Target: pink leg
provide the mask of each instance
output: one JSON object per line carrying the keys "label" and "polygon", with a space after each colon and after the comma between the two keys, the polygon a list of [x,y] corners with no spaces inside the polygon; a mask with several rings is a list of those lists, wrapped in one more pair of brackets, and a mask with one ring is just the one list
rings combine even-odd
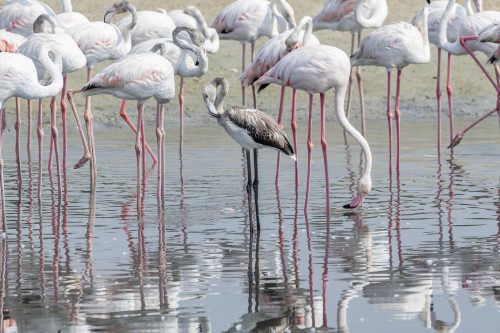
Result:
{"label": "pink leg", "polygon": [[326,200],[327,214],[329,211],[330,204],[329,195],[329,178],[328,163],[327,142],[326,138],[325,109],[325,94],[321,92],[320,96],[321,104],[321,144],[323,152],[325,178],[326,186]]}
{"label": "pink leg", "polygon": [[142,170],[143,176],[142,174],[143,179],[142,179],[144,186],[143,190],[145,190],[147,178],[146,175],[146,150],[145,148],[146,136],[144,118],[143,116],[141,126],[142,127],[141,134],[141,140],[142,150],[141,148],[142,156]]}
{"label": "pink leg", "polygon": [[449,52],[448,55],[447,76],[447,84],[448,106],[449,111],[450,129],[450,141],[453,137],[454,130],[453,113],[453,103],[452,96],[453,92],[452,87],[452,81],[451,83],[452,77],[451,71],[452,63],[452,56]]}
{"label": "pink leg", "polygon": [[[281,90],[280,99],[278,122],[279,125],[282,125],[283,110],[284,104],[285,86],[282,86]],[[275,186],[279,186],[280,165],[280,152],[278,152],[277,155],[277,165],[275,181]]]}
{"label": "pink leg", "polygon": [[437,49],[438,53],[437,66],[437,83],[436,87],[437,107],[437,128],[438,126],[437,133],[437,142],[438,152],[440,152],[441,142],[441,123],[442,125],[441,116],[441,96],[442,96],[440,80],[441,64],[442,49],[438,47]]}
{"label": "pink leg", "polygon": [[[252,89],[253,105],[254,109],[258,108],[257,107],[257,98],[256,93],[255,86],[252,85]],[[251,62],[253,63],[255,56],[255,43],[253,40],[251,43]]]}
{"label": "pink leg", "polygon": [[[347,100],[346,113],[346,117],[349,118],[351,106],[352,86],[353,76],[353,72],[351,68],[349,79],[348,88]],[[352,56],[354,54],[355,36],[355,32],[352,32],[351,35],[351,51],[350,55]]]}
{"label": "pink leg", "polygon": [[[90,190],[94,192],[96,187],[97,173],[96,159],[95,148],[95,144],[93,132],[93,116],[91,110],[91,95],[86,97],[84,118],[86,122],[88,142],[89,147],[90,151],[90,169],[91,185]],[[92,74],[92,68],[87,68],[87,82],[90,81]]]}
{"label": "pink leg", "polygon": [[297,131],[296,110],[296,89],[292,89],[292,102],[291,121],[291,125],[293,136],[293,140],[295,156],[296,156],[295,167],[295,181],[296,191],[298,191],[299,182],[298,165],[298,154],[297,135]]}
{"label": "pink leg", "polygon": [[[365,136],[366,134],[365,111],[364,106],[364,93],[363,82],[361,74],[362,68],[361,66],[358,66],[356,70],[356,74],[358,85],[359,94],[360,102],[361,124],[362,135]],[[360,47],[361,37],[361,31],[359,31],[358,34],[358,48]]]}
{"label": "pink leg", "polygon": [[44,134],[43,127],[43,118],[42,101],[40,98],[39,102],[38,111],[38,126],[37,130],[38,142],[38,163],[39,161],[38,168],[38,198],[39,202],[41,202],[42,196],[42,173],[43,167],[42,169],[43,153],[42,155],[43,149],[43,138]]}
{"label": "pink leg", "polygon": [[158,168],[157,173],[158,171],[157,180],[157,201],[158,207],[161,207],[161,196],[162,186],[161,181],[162,177],[161,174],[162,170],[161,149],[162,151],[161,143],[162,141],[160,125],[160,106],[161,105],[157,104],[156,128],[158,158],[159,156],[160,160],[158,164]]}
{"label": "pink leg", "polygon": [[477,40],[479,36],[471,36],[469,37],[461,37],[460,40],[460,44],[474,60],[478,65],[487,78],[494,87],[497,92],[499,92],[499,86],[498,88],[495,82],[489,74],[481,63],[474,54],[467,46],[467,41],[473,40]]}
{"label": "pink leg", "polygon": [[62,167],[64,175],[66,175],[67,161],[67,107],[65,97],[66,99],[67,87],[67,75],[63,75],[63,87],[61,91],[61,99],[60,103],[61,111],[62,122],[63,138],[63,158]]}
{"label": "pink leg", "polygon": [[16,120],[15,124],[16,138],[16,159],[17,167],[18,185],[18,189],[19,193],[21,193],[22,187],[22,174],[21,167],[20,146],[20,129],[21,125],[20,104],[20,98],[16,96],[15,100],[16,106]]}
{"label": "pink leg", "polygon": [[[58,182],[58,193],[60,199],[61,197],[61,187],[60,164],[59,160],[58,141],[58,133],[56,117],[56,113],[57,109],[56,104],[56,96],[52,96],[50,104],[51,110],[51,141],[53,144],[56,160],[56,167]],[[51,166],[51,164],[48,165]],[[50,175],[50,170],[49,173]]]}
{"label": "pink leg", "polygon": [[142,148],[141,141],[143,117],[144,107],[142,103],[138,102],[137,108],[138,110],[137,129],[135,147],[136,152],[137,168],[137,213],[140,218],[142,214],[141,205],[141,194],[142,196],[141,187],[141,159],[142,151],[141,153]]}
{"label": "pink leg", "polygon": [[491,110],[477,119],[463,130],[458,132],[457,133],[454,138],[451,142],[448,148],[453,148],[459,144],[464,136],[466,132],[467,132],[483,120],[487,118],[498,111],[500,109],[498,104],[496,108]]}
{"label": "pink leg", "polygon": [[160,144],[161,150],[161,155],[159,156],[161,163],[161,200],[162,208],[164,208],[165,192],[165,140],[164,119],[164,111],[165,109],[163,104],[159,104],[160,112],[160,117],[159,117],[161,133],[161,140]]}
{"label": "pink leg", "polygon": [[184,104],[184,77],[181,77],[180,82],[179,97],[180,115],[180,124],[179,153],[181,156],[183,153],[183,137],[184,131],[183,133],[184,128],[183,124]]}
{"label": "pink leg", "polygon": [[27,146],[28,162],[31,163],[31,145],[32,125],[32,107],[31,100],[27,100],[28,118],[28,133]]}
{"label": "pink leg", "polygon": [[[245,62],[246,44],[244,43],[242,43],[242,72],[244,72],[245,68]],[[242,86],[242,105],[245,106],[246,106],[246,87]]]}
{"label": "pink leg", "polygon": [[2,218],[0,232],[2,233],[6,232],[6,203],[5,198],[4,177],[3,169],[4,165],[4,162],[2,154],[3,137],[4,131],[6,127],[6,121],[5,108],[0,108],[0,189],[2,214],[1,217]]}
{"label": "pink leg", "polygon": [[389,172],[390,178],[392,175],[392,119],[391,98],[391,72],[389,71],[387,72],[388,76],[388,80],[387,101],[387,118],[388,122],[389,142]]}
{"label": "pink leg", "polygon": [[307,178],[306,189],[305,202],[304,211],[307,212],[308,210],[308,206],[310,189],[311,167],[311,162],[313,145],[312,136],[312,114],[313,96],[311,93],[309,96],[309,110],[308,133],[308,139],[307,143],[308,149],[308,165]]}
{"label": "pink leg", "polygon": [[[78,115],[74,102],[74,94],[82,91],[78,90],[72,90],[67,93],[67,97],[73,112],[78,129],[81,137],[82,143],[84,150],[84,155],[74,166],[75,169],[82,167],[85,163],[91,159],[91,154],[90,149],[81,124]],[[39,131],[41,128],[41,107],[40,105],[39,118]],[[43,135],[43,129],[42,132]]]}
{"label": "pink leg", "polygon": [[397,137],[397,155],[396,166],[397,174],[399,177],[400,171],[400,92],[401,70],[398,70],[397,75],[397,87],[396,91],[395,112],[396,123]]}
{"label": "pink leg", "polygon": [[[125,121],[130,127],[133,131],[135,133],[137,133],[137,129],[128,116],[127,112],[126,111],[126,107],[127,101],[122,99],[122,103],[119,114]],[[153,151],[149,145],[146,140],[146,148],[153,161],[153,167],[158,161],[158,160]]]}

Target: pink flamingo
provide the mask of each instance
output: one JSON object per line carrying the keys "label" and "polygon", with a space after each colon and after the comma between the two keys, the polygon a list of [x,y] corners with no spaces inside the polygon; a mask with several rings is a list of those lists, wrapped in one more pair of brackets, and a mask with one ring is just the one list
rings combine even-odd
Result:
{"label": "pink flamingo", "polygon": [[[236,40],[242,42],[242,73],[245,69],[245,55],[246,43],[250,43],[251,47],[251,61],[254,62],[255,48],[255,42],[259,37],[264,36],[271,38],[288,29],[296,26],[293,9],[285,0],[270,0],[272,1],[260,0],[251,1],[243,0],[237,0],[222,9],[211,26],[217,30],[220,39],[225,40]],[[242,85],[242,104],[246,106],[246,88]],[[254,107],[256,107],[255,91],[253,91]],[[276,9],[278,4],[282,10]]]}
{"label": "pink flamingo", "polygon": [[[38,73],[38,78],[41,79],[45,76],[47,70],[45,65],[41,62],[40,57],[44,45],[49,45],[52,50],[57,50],[61,57],[62,61],[63,89],[61,94],[65,93],[68,73],[74,72],[84,67],[86,62],[86,58],[76,43],[69,35],[62,32],[57,34],[53,33],[38,32],[45,21],[49,21],[54,29],[55,24],[54,20],[43,13],[34,23],[34,31],[20,47],[17,52],[30,58],[34,63]],[[50,105],[51,109],[51,140],[48,169],[50,174],[52,170],[52,157],[54,151],[56,158],[56,165],[60,189],[60,170],[58,140],[58,133],[56,121],[56,97],[52,96]],[[38,127],[39,161],[39,180],[38,196],[41,200],[42,160],[42,149],[43,127],[41,113],[42,115],[42,101],[40,98],[38,112],[39,112]],[[62,112],[63,140],[63,171],[66,167],[67,149],[67,139],[66,112],[65,108]],[[15,148],[19,159],[19,141]],[[16,126],[16,132],[19,137],[19,126]],[[64,103],[64,94],[61,98],[61,104]],[[20,168],[18,164],[19,173],[20,178]],[[18,113],[18,120],[20,118]]]}
{"label": "pink flamingo", "polygon": [[339,123],[357,142],[361,147],[365,156],[365,169],[358,185],[358,193],[345,208],[354,208],[362,204],[364,198],[371,189],[371,171],[372,159],[369,145],[362,135],[349,123],[344,112],[344,104],[351,68],[348,56],[341,50],[332,46],[324,45],[312,45],[307,47],[300,48],[286,55],[272,68],[253,84],[260,90],[270,83],[288,86],[309,93],[308,163],[308,172],[305,205],[304,209],[307,213],[310,186],[311,166],[311,157],[313,144],[312,139],[312,99],[314,93],[319,93],[321,101],[321,142],[323,153],[326,184],[326,195],[327,203],[329,207],[329,184],[325,116],[325,92],[334,87],[335,91],[335,113]]}
{"label": "pink flamingo", "polygon": [[[141,151],[142,157],[143,178],[145,178],[145,133],[143,116],[144,112],[144,102],[153,96],[161,106],[157,108],[157,122],[156,127],[159,163],[158,170],[158,186],[157,197],[159,204],[164,202],[164,158],[164,128],[163,123],[164,111],[163,104],[168,103],[175,94],[174,70],[171,64],[165,57],[165,44],[159,43],[152,48],[149,53],[132,54],[128,55],[121,60],[106,67],[80,89],[69,91],[67,95],[75,115],[84,148],[84,155],[74,167],[80,169],[91,157],[91,153],[78,117],[73,99],[75,94],[83,92],[84,96],[104,94],[110,94],[120,99],[137,100],[138,118],[135,146],[137,162],[137,201],[138,215],[142,214],[140,209],[141,195]],[[91,184],[91,190],[95,191],[94,184]],[[140,141],[142,137],[142,148]]]}
{"label": "pink flamingo", "polygon": [[0,29],[0,52],[6,52],[15,53],[19,47],[26,39],[24,36],[14,33],[8,31],[4,29]]}
{"label": "pink flamingo", "polygon": [[473,53],[477,51],[484,53],[488,58],[497,51],[497,46],[493,43],[479,41],[479,34],[490,27],[496,25],[500,25],[500,12],[492,11],[485,11],[479,12],[468,17],[462,22],[459,28],[459,38],[453,43],[446,40],[446,33],[447,23],[450,17],[456,0],[449,0],[448,4],[443,16],[440,28],[440,37],[441,47],[450,53],[459,55],[470,54],[493,85],[499,97],[497,103],[496,108],[482,116],[465,129],[456,134],[451,141],[449,148],[452,148],[459,144],[466,132],[488,116],[497,111],[500,113],[500,91],[498,81],[499,72],[497,67],[495,67],[497,75],[497,82],[491,78],[482,65],[477,59]]}
{"label": "pink flamingo", "polygon": [[482,42],[490,42],[494,43],[499,44],[496,51],[494,52],[488,60],[492,64],[500,61],[500,25],[495,25],[485,30],[479,35],[481,43]]}
{"label": "pink flamingo", "polygon": [[[110,59],[114,60],[119,59],[128,54],[131,48],[131,31],[135,26],[137,21],[136,10],[134,6],[127,0],[122,1],[114,4],[109,8],[104,17],[105,22],[110,22],[112,16],[119,13],[130,12],[132,16],[132,20],[128,26],[120,30],[115,24],[96,21],[78,25],[67,29],[66,33],[70,35],[76,42],[86,57],[87,65],[87,82],[92,76],[92,68],[98,63]],[[91,187],[95,189],[95,184],[97,173],[95,155],[95,147],[93,133],[93,122],[91,108],[91,94],[86,97],[84,118],[86,122],[90,148],[92,150],[91,173]],[[67,107],[62,105],[62,109]],[[156,157],[153,162],[156,163]]]}
{"label": "pink flamingo", "polygon": [[361,46],[351,58],[352,66],[363,66],[368,65],[385,67],[387,71],[388,84],[387,97],[387,116],[389,132],[389,174],[392,175],[392,121],[391,98],[391,72],[395,67],[397,70],[397,84],[395,106],[395,112],[397,136],[397,157],[396,164],[397,174],[400,175],[400,85],[402,69],[410,64],[424,64],[429,62],[430,58],[430,50],[428,36],[428,16],[429,12],[428,5],[414,17],[411,24],[403,22],[387,25],[377,29],[366,36],[361,42]]}
{"label": "pink flamingo", "polygon": [[[63,81],[60,69],[61,63],[61,56],[45,45],[41,48],[39,60],[46,68],[50,83],[46,85],[40,84],[38,80],[37,71],[32,60],[21,54],[0,52],[0,110],[7,99],[11,97],[18,97],[28,99],[38,99],[56,95],[61,89],[63,85]],[[3,139],[3,130],[5,123],[5,111],[2,111],[0,137],[0,185],[2,208],[2,219],[3,229],[5,229],[5,198],[4,191],[3,162],[1,154],[1,143]],[[51,60],[50,53],[55,60]]]}
{"label": "pink flamingo", "polygon": [[48,6],[41,1],[35,0],[14,1],[10,0],[7,4],[0,8],[0,29],[5,29],[10,32],[16,33],[25,36],[33,33],[33,23],[41,14],[45,14],[49,16],[55,16],[54,11]]}
{"label": "pink flamingo", "polygon": [[[314,18],[314,30],[328,29],[342,31],[349,31],[352,37],[351,42],[351,56],[354,52],[355,41],[357,33],[357,47],[360,47],[362,29],[367,28],[378,28],[383,24],[388,14],[388,9],[386,0],[327,0],[323,8]],[[359,92],[361,117],[362,133],[365,134],[364,107],[364,99],[361,72],[359,66],[356,72]],[[352,72],[351,74],[349,84],[347,102],[347,115],[349,116],[351,100],[352,80]]]}
{"label": "pink flamingo", "polygon": [[[251,85],[263,75],[272,67],[277,63],[288,53],[299,47],[310,45],[320,45],[319,40],[312,34],[312,18],[306,15],[299,23],[297,27],[288,30],[268,40],[259,50],[253,62],[246,69],[240,77],[243,86],[247,87]],[[293,106],[291,125],[293,134],[294,150],[297,155],[297,143],[297,137],[296,110]],[[282,124],[284,101],[285,86],[282,86],[280,100],[278,124]],[[280,160],[280,154],[278,151],[277,156],[277,168],[275,182],[277,185],[279,182]],[[295,159],[295,166],[296,184],[298,187],[298,159]],[[293,100],[296,100],[296,91],[293,89]]]}

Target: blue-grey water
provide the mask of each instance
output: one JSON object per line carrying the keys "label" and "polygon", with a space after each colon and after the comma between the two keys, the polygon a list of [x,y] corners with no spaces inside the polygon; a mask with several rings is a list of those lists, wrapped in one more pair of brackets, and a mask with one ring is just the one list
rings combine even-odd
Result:
{"label": "blue-grey water", "polygon": [[[498,121],[494,116],[464,138],[453,154],[443,146],[440,158],[436,152],[434,120],[403,121],[401,181],[389,178],[386,122],[369,122],[367,136],[374,154],[373,189],[362,208],[351,212],[341,208],[354,195],[361,168],[359,147],[349,138],[347,147],[338,124],[328,122],[329,160],[331,206],[325,208],[325,186],[318,124],[314,123],[315,141],[310,214],[303,215],[306,169],[306,129],[303,121],[299,126],[300,187],[296,198],[293,160],[283,158],[279,190],[274,185],[276,152],[267,150],[260,154],[260,235],[250,235],[241,149],[212,120],[203,126],[186,129],[182,174],[182,183],[177,142],[178,131],[173,125],[167,129],[166,210],[159,214],[156,202],[156,169],[150,170],[145,194],[144,219],[137,220],[134,136],[127,129],[97,130],[98,187],[94,196],[89,191],[88,167],[67,170],[67,193],[58,201],[56,179],[48,177],[45,157],[42,203],[36,198],[38,161],[23,164],[23,186],[20,198],[17,191],[13,131],[6,133],[4,148],[8,231],[2,246],[0,278],[3,332],[297,332],[301,331],[362,332],[498,332],[500,325],[500,153]],[[69,162],[76,163],[82,152],[76,132],[71,128]],[[153,148],[157,145],[153,129],[148,135]],[[26,163],[24,131],[22,157]],[[447,142],[448,134],[444,127],[443,142]],[[35,141],[32,154],[35,159],[37,146]],[[458,121],[457,129],[466,123]]]}

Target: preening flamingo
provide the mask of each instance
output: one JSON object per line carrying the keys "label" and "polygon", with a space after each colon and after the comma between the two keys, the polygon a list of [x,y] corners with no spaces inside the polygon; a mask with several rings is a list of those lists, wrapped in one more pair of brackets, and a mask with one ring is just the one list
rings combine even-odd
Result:
{"label": "preening flamingo", "polygon": [[49,6],[38,0],[29,0],[17,1],[9,0],[4,6],[0,8],[0,29],[5,29],[10,32],[16,33],[25,36],[27,36],[33,33],[33,23],[41,14],[45,14],[49,16],[55,16],[54,11]]}
{"label": "preening flamingo", "polygon": [[201,12],[197,7],[193,6],[189,6],[182,10],[173,10],[167,13],[174,22],[176,27],[185,27],[196,30],[200,31],[203,35],[205,40],[204,45],[206,52],[211,53],[216,53],[219,49],[219,37],[217,31],[213,28],[209,28],[204,17]]}
{"label": "preening flamingo", "polygon": [[[355,48],[356,33],[357,35],[357,47],[359,48],[361,40],[362,29],[367,28],[377,28],[382,26],[388,14],[388,8],[386,0],[327,0],[324,6],[321,10],[314,18],[313,22],[314,30],[329,29],[329,30],[348,31],[351,33],[351,56],[354,52]],[[359,93],[361,118],[362,133],[365,133],[364,108],[364,100],[362,80],[359,66],[356,72]],[[349,115],[351,102],[352,74],[351,74],[349,84],[347,102],[347,115]]]}
{"label": "preening flamingo", "polygon": [[[243,0],[238,0],[231,3],[220,11],[212,25],[218,33],[220,39],[227,40],[236,40],[242,42],[242,73],[245,69],[245,55],[246,43],[250,43],[251,47],[251,61],[254,62],[254,56],[255,42],[259,37],[264,36],[271,38],[288,29],[296,26],[293,9],[285,0],[255,0],[251,1]],[[242,86],[242,103],[246,106],[246,88]],[[254,91],[254,104],[256,103]],[[276,6],[280,6],[280,11]]]}
{"label": "preening flamingo", "polygon": [[[246,151],[248,181],[247,186],[248,204],[250,213],[252,205],[251,194],[253,188],[255,199],[257,230],[260,230],[260,226],[258,202],[258,149],[265,148],[273,148],[286,154],[295,160],[294,150],[286,134],[282,128],[274,119],[264,112],[254,109],[250,109],[240,106],[232,106],[228,108],[224,108],[224,100],[228,93],[229,89],[229,82],[223,78],[215,78],[203,89],[203,98],[209,115],[216,118],[219,125],[223,127],[230,136],[234,140]],[[250,150],[253,150],[254,160],[254,170],[255,176],[252,184],[251,160]],[[253,230],[253,225],[251,222],[251,230]]]}
{"label": "preening flamingo", "polygon": [[[320,44],[319,40],[312,34],[312,17],[306,16],[301,19],[296,28],[290,29],[268,40],[259,50],[254,60],[246,69],[240,77],[243,86],[247,87],[252,84],[278,62],[288,53],[299,47],[311,45],[316,45]],[[297,145],[297,137],[296,133],[297,129],[295,103],[293,103],[291,123],[295,153],[298,154]],[[282,124],[284,101],[285,86],[282,86],[280,98],[279,114],[278,119],[278,124]],[[275,182],[277,185],[279,180],[280,158],[280,154],[278,151],[277,158],[277,169]],[[298,160],[296,159],[295,169],[296,183],[298,186]],[[293,90],[293,100],[295,101],[297,91]]]}
{"label": "preening flamingo", "polygon": [[[163,204],[165,195],[164,188],[164,129],[163,125],[164,109],[163,104],[168,103],[175,95],[175,89],[174,70],[170,62],[165,58],[164,53],[166,52],[164,44],[160,43],[154,46],[150,52],[128,55],[121,60],[106,67],[80,89],[69,91],[67,95],[71,106],[77,117],[76,120],[84,148],[84,155],[74,167],[78,168],[82,166],[91,158],[91,152],[78,118],[73,98],[74,94],[82,92],[86,96],[105,94],[110,94],[120,99],[137,100],[138,118],[135,146],[137,161],[137,201],[138,215],[142,214],[140,209],[141,195],[141,158],[143,170],[143,179],[145,175],[145,135],[143,115],[145,101],[151,97],[155,98],[160,105],[157,109],[157,122],[156,127],[159,163],[158,168],[158,187],[157,196],[159,204]],[[154,53],[159,50],[160,54]],[[142,147],[140,142],[142,137]]]}
{"label": "preening flamingo", "polygon": [[4,124],[5,111],[3,109],[3,103],[11,97],[18,97],[28,99],[36,99],[54,96],[61,90],[63,83],[60,67],[61,67],[61,57],[56,51],[50,50],[49,46],[43,45],[39,53],[39,61],[46,69],[47,75],[44,79],[50,79],[50,83],[46,85],[39,84],[37,70],[32,60],[21,54],[0,52],[0,109],[4,115],[0,116],[2,129],[0,132],[0,185],[2,209],[2,230],[5,230],[5,199],[4,188],[3,167],[4,163],[1,154],[1,146]]}
{"label": "preening flamingo", "polygon": [[[135,26],[137,19],[135,7],[127,0],[113,4],[107,11],[104,17],[105,21],[114,15],[119,13],[130,12],[132,17],[130,24],[120,29],[115,24],[96,21],[78,25],[65,30],[75,41],[86,57],[87,65],[87,82],[91,79],[93,66],[99,62],[110,59],[114,60],[119,59],[128,54],[131,48],[131,31]],[[86,97],[84,118],[86,122],[90,148],[92,150],[91,173],[91,187],[95,189],[96,172],[96,159],[94,150],[93,123],[91,108],[91,94]]]}
{"label": "preening flamingo", "polygon": [[307,47],[300,48],[286,55],[272,68],[253,84],[260,90],[272,83],[288,86],[309,93],[308,163],[308,170],[306,194],[306,200],[304,209],[307,213],[310,186],[312,142],[312,99],[314,93],[319,93],[321,100],[321,142],[323,153],[325,171],[327,204],[329,207],[329,182],[325,117],[325,92],[335,87],[335,113],[339,123],[357,142],[361,147],[365,156],[365,169],[358,185],[358,193],[345,208],[354,208],[362,204],[365,197],[371,189],[371,171],[372,159],[370,149],[366,139],[350,124],[345,115],[344,104],[351,68],[348,56],[341,50],[332,46],[324,45],[312,45]]}
{"label": "preening flamingo", "polygon": [[403,22],[387,25],[377,29],[366,36],[361,42],[361,46],[351,58],[351,62],[353,66],[364,66],[368,65],[385,67],[387,71],[388,84],[387,103],[387,114],[389,134],[389,174],[392,175],[392,118],[390,86],[392,69],[397,68],[397,84],[395,106],[394,114],[396,119],[397,141],[397,155],[396,166],[397,174],[400,175],[400,85],[402,69],[411,64],[424,64],[429,62],[430,58],[430,50],[428,36],[428,18],[429,10],[427,4],[423,10],[417,13],[413,19],[411,24]]}
{"label": "preening flamingo", "polygon": [[[165,51],[164,56],[169,60],[173,67],[175,75],[181,76],[179,93],[180,109],[180,134],[179,151],[182,156],[183,148],[183,110],[184,98],[183,94],[185,77],[200,77],[208,71],[208,60],[207,55],[203,47],[204,43],[204,37],[199,31],[188,28],[178,27],[173,31],[173,38],[158,38],[145,41],[134,46],[130,52],[132,54],[149,52],[154,45],[162,42],[165,46]],[[120,115],[136,133],[136,128],[127,116],[126,109],[126,100],[124,100],[120,111]],[[183,31],[188,33],[190,40],[189,42],[179,37]],[[154,156],[146,142],[146,147],[153,158]]]}

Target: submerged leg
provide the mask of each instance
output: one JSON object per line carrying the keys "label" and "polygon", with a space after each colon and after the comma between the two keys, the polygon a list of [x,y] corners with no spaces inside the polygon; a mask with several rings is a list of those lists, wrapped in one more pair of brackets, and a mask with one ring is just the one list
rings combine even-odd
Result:
{"label": "submerged leg", "polygon": [[309,93],[309,109],[308,132],[308,138],[307,142],[308,152],[308,161],[307,178],[306,189],[305,200],[304,211],[306,212],[308,211],[308,207],[310,190],[310,186],[312,155],[313,144],[312,137],[312,115],[313,95]]}
{"label": "submerged leg", "polygon": [[37,130],[38,142],[38,192],[38,198],[39,202],[41,202],[42,196],[42,170],[43,170],[42,166],[43,154],[42,155],[43,149],[43,138],[44,134],[43,127],[42,101],[43,100],[39,99],[38,114],[38,126]]}
{"label": "submerged leg", "polygon": [[[280,99],[279,112],[278,119],[277,121],[279,125],[282,125],[283,110],[284,104],[285,86],[282,86],[281,90]],[[275,186],[279,186],[280,165],[280,153],[278,150],[277,157],[277,165],[276,169]]]}
{"label": "submerged leg", "polygon": [[253,227],[254,229],[252,218],[253,213],[252,208],[252,182],[251,161],[251,155],[250,150],[246,149],[245,151],[247,163],[247,187],[246,185],[247,194],[248,210],[249,216],[250,232],[253,233]]}
{"label": "submerged leg", "polygon": [[[72,90],[67,92],[67,97],[69,102],[72,109],[79,132],[81,137],[82,143],[84,150],[84,155],[74,166],[75,169],[82,167],[91,157],[90,149],[79,118],[74,101],[74,94],[81,92],[81,90]],[[39,112],[39,117],[41,113],[41,103],[40,101]],[[41,119],[39,118],[39,131],[41,126]]]}
{"label": "submerged leg", "polygon": [[[96,163],[95,144],[93,132],[93,116],[91,110],[91,95],[86,97],[84,118],[86,122],[88,142],[89,147],[90,151],[90,161],[91,191],[95,191],[96,185],[97,170]],[[87,68],[87,82],[90,81],[92,73],[92,68]]]}
{"label": "submerged leg", "polygon": [[388,123],[389,143],[389,175],[392,176],[392,120],[391,99],[391,73],[389,70],[387,73],[388,82],[387,95],[387,117]]}
{"label": "submerged leg", "polygon": [[399,177],[400,171],[400,92],[401,70],[398,70],[397,75],[397,87],[396,91],[395,112],[396,123],[397,137],[397,153],[396,168],[397,174]]}
{"label": "submerged leg", "polygon": [[441,61],[442,49],[438,47],[437,52],[438,50],[437,67],[437,75],[436,73],[437,81],[436,87],[437,109],[437,142],[438,152],[440,152],[441,142],[441,123],[442,125],[441,116],[441,96],[442,96],[440,80],[441,65]]}
{"label": "submerged leg", "polygon": [[18,180],[18,190],[20,194],[22,190],[22,174],[21,167],[20,146],[20,131],[21,123],[20,98],[16,96],[15,100],[16,108],[16,120],[15,124],[16,138],[16,150],[15,148],[16,154],[17,172]]}
{"label": "submerged leg", "polygon": [[326,130],[325,101],[325,94],[321,92],[320,96],[321,104],[321,144],[323,153],[324,165],[325,178],[326,192],[326,205],[328,210],[330,206],[329,193],[329,181],[328,162],[328,158],[326,134]]}
{"label": "submerged leg", "polygon": [[253,188],[255,200],[255,210],[257,227],[257,231],[260,231],[260,220],[259,215],[258,194],[258,187],[259,183],[258,176],[258,151],[259,150],[255,149],[253,150],[254,154],[254,175]]}
{"label": "submerged leg", "polygon": [[299,158],[298,157],[297,133],[297,129],[296,102],[296,89],[292,89],[292,102],[291,121],[291,125],[293,137],[293,141],[295,156],[296,156],[295,165],[295,182],[296,192],[298,191],[299,183],[298,162]]}

